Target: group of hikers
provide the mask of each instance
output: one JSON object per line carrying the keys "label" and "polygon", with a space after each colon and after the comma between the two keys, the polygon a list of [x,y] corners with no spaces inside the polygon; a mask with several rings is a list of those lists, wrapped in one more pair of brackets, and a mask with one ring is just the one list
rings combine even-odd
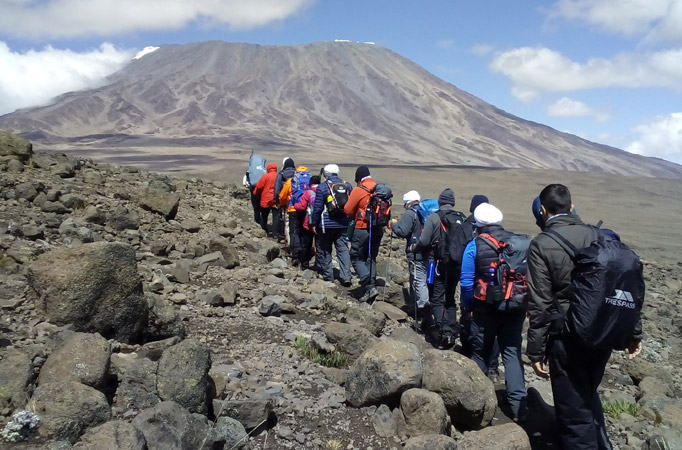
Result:
{"label": "group of hikers", "polygon": [[[326,281],[334,281],[331,247],[336,247],[339,283],[351,286],[351,263],[364,291],[360,301],[370,302],[379,295],[376,285],[376,259],[385,227],[406,241],[405,251],[409,272],[410,298],[415,307],[415,321],[421,319],[420,328],[427,340],[440,349],[455,349],[470,357],[491,379],[497,375],[499,356],[503,362],[507,404],[513,421],[524,422],[528,415],[527,395],[522,358],[522,335],[525,319],[529,319],[526,352],[536,375],[551,380],[560,445],[565,449],[611,449],[597,390],[613,350],[623,350],[632,359],[642,351],[641,309],[644,296],[642,263],[614,231],[583,223],[575,210],[568,187],[560,184],[548,184],[531,203],[533,217],[541,231],[535,238],[510,232],[502,227],[503,213],[482,194],[472,196],[468,217],[455,209],[455,195],[451,188],[444,189],[437,199],[422,199],[415,189],[402,195],[404,211],[399,219],[391,218],[391,189],[372,180],[368,166],[359,166],[355,173],[355,187],[340,178],[338,164],[326,164],[318,175],[310,175],[306,166],[295,166],[292,158],[285,158],[282,170],[253,154],[250,169],[256,156],[262,172],[248,170],[244,182],[250,188],[255,220],[272,236],[284,238],[294,262],[307,269],[314,254],[316,269]],[[460,284],[460,306],[456,304],[456,285]],[[267,218],[273,212],[273,227],[268,229]],[[286,221],[278,214],[286,209]]]}

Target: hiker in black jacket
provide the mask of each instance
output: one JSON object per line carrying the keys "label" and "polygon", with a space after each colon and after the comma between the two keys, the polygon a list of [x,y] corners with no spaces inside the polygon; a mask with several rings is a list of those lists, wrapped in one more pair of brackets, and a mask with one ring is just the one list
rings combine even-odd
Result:
{"label": "hiker in black jacket", "polygon": [[286,213],[286,206],[282,207],[280,204],[279,197],[282,189],[287,180],[293,177],[296,171],[295,164],[292,158],[286,157],[283,161],[283,168],[277,175],[275,182],[274,193],[274,202],[276,210],[273,211],[273,232],[278,240],[285,238],[285,226],[285,222],[287,218]]}
{"label": "hiker in black jacket", "polygon": [[410,246],[416,242],[421,234],[422,223],[417,211],[421,198],[417,191],[413,190],[403,194],[403,202],[405,210],[400,219],[391,219],[391,231],[399,237],[406,239],[406,257],[408,262],[408,266],[410,281],[410,296],[414,302],[417,308],[424,308],[429,302],[429,293],[427,283],[427,269],[429,258],[428,251],[416,252],[410,251]]}
{"label": "hiker in black jacket", "polygon": [[[537,375],[551,380],[560,442],[564,450],[599,449],[613,449],[605,429],[602,405],[597,391],[612,350],[586,348],[573,340],[565,332],[563,318],[568,307],[574,263],[563,248],[553,239],[543,232],[536,236],[531,243],[528,256],[529,318],[527,354]],[[533,211],[539,226],[544,230],[554,229],[578,249],[589,246],[594,237],[594,230],[583,223],[577,215],[571,214],[573,207],[569,190],[561,184],[551,184],[544,188],[534,203]],[[641,352],[641,322],[637,328],[627,352],[632,359]]]}
{"label": "hiker in black jacket", "polygon": [[[431,321],[434,325],[434,329],[429,337],[437,347],[444,349],[452,348],[458,335],[457,309],[455,299],[455,292],[460,276],[460,264],[445,262],[441,255],[436,255],[436,268],[431,299]],[[460,224],[466,219],[461,212],[454,210],[455,200],[454,192],[449,188],[445,188],[438,197],[439,211],[428,216],[419,240],[411,248],[411,252],[421,252],[428,251],[437,246],[438,242],[445,239],[441,215],[456,216]]]}

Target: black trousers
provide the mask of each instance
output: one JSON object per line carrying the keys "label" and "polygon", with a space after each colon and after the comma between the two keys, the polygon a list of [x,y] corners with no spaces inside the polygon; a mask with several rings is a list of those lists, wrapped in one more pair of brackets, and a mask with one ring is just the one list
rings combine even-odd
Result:
{"label": "black trousers", "polygon": [[[260,219],[259,223],[261,227],[266,233],[267,235],[268,231],[268,217],[270,213],[270,211],[274,209],[273,208],[261,207],[259,209]],[[273,223],[274,221],[274,214],[273,216]]]}
{"label": "black trousers", "polygon": [[305,212],[295,211],[291,212],[288,212],[290,244],[290,254],[292,258],[300,261],[301,243],[301,236],[303,228],[303,220],[305,217]]}
{"label": "black trousers", "polygon": [[273,219],[272,222],[272,234],[277,238],[284,238],[284,213],[283,208],[272,208]]}
{"label": "black trousers", "polygon": [[260,224],[261,218],[260,195],[255,195],[253,192],[253,188],[249,191],[251,192],[250,197],[253,210],[254,214],[254,220],[256,223]]}
{"label": "black trousers", "polygon": [[583,347],[573,341],[568,337],[550,339],[548,358],[560,443],[564,450],[613,450],[606,431],[602,406],[597,390],[602,378],[612,350],[596,350]]}
{"label": "black trousers", "polygon": [[311,260],[314,255],[313,244],[315,238],[315,234],[310,230],[302,227],[301,231],[300,240],[300,250],[298,256],[300,264],[302,268],[308,268]]}
{"label": "black trousers", "polygon": [[460,279],[461,271],[459,264],[446,264],[439,262],[436,268],[436,274],[434,278],[433,289],[432,295],[430,300],[431,306],[431,312],[433,323],[441,337],[446,335],[457,337],[458,333],[457,309],[455,299],[455,291]]}

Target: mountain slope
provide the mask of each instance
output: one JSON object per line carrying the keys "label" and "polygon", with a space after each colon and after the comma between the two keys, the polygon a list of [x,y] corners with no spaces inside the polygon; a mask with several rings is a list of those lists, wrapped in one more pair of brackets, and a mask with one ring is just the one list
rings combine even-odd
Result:
{"label": "mountain slope", "polygon": [[682,177],[682,167],[662,160],[643,157],[592,142],[510,115],[443,81],[412,62],[384,48],[375,45],[341,42],[286,46],[265,46],[216,42],[169,45],[132,62],[114,75],[100,88],[66,94],[56,99],[52,105],[19,111],[0,117],[0,127],[18,132],[47,146],[68,144],[109,148],[120,146],[123,137],[127,146],[163,149],[169,147],[217,147],[267,150],[311,154],[321,161],[356,162],[359,155],[369,162],[400,164],[454,164],[499,167],[548,168],[655,176]]}

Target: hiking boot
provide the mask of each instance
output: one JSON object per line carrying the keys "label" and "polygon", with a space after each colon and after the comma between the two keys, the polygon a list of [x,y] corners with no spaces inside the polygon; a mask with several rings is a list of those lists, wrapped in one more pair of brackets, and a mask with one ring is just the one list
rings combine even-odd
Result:
{"label": "hiking boot", "polygon": [[368,297],[369,295],[368,301],[372,301],[377,297],[379,296],[379,292],[378,289],[374,288],[372,288],[369,292]]}
{"label": "hiking boot", "polygon": [[498,383],[500,374],[499,371],[500,370],[494,369],[493,370],[489,370],[487,375],[491,382],[494,384]]}
{"label": "hiking boot", "polygon": [[513,422],[521,424],[525,423],[528,419],[528,415],[527,411],[523,411],[525,412],[518,412],[520,413],[512,418]]}
{"label": "hiking boot", "polygon": [[439,349],[447,350],[453,348],[455,344],[455,340],[456,340],[454,336],[449,334],[447,334],[442,337],[439,345]]}
{"label": "hiking boot", "polygon": [[340,285],[344,287],[350,287],[352,285],[352,281],[350,280],[340,280]]}

